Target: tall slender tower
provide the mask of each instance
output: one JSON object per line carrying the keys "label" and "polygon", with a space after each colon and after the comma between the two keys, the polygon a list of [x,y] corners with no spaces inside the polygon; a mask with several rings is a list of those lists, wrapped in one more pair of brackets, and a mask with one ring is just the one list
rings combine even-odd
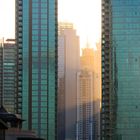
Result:
{"label": "tall slender tower", "polygon": [[60,23],[59,26],[59,31],[58,58],[58,119],[59,117],[58,124],[58,140],[75,140],[76,138],[76,116],[77,88],[77,83],[76,81],[77,77],[76,75],[77,73],[80,69],[80,53],[79,38],[76,33],[76,31],[73,27],[73,24],[69,23]]}
{"label": "tall slender tower", "polygon": [[101,132],[102,136],[102,140],[133,140],[140,139],[140,132],[139,134],[140,126],[140,85],[139,87],[140,79],[140,14],[139,10],[140,6],[140,1],[135,0],[102,0],[102,105],[101,126],[102,130]]}
{"label": "tall slender tower", "polygon": [[56,107],[57,73],[57,16],[57,0],[16,0],[16,37],[18,49],[18,83],[17,81],[18,89],[18,94],[22,94],[22,118],[26,120],[23,124],[24,129],[34,130],[37,132],[38,136],[44,138],[48,140],[56,140]]}
{"label": "tall slender tower", "polygon": [[84,69],[77,73],[77,127],[76,136],[76,140],[95,140],[95,126],[94,115],[93,110],[94,112],[93,103],[93,72],[88,70],[89,69]]}

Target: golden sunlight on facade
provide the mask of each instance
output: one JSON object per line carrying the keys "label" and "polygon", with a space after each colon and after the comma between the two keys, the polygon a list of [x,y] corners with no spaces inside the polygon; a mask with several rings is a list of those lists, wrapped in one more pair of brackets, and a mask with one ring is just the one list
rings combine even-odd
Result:
{"label": "golden sunlight on facade", "polygon": [[[86,48],[83,48],[82,50],[82,54],[80,59],[81,69],[81,74],[83,73],[83,75],[82,75],[85,79],[85,82],[84,79],[81,79],[81,82],[85,84],[83,86],[82,88],[84,91],[86,95],[84,100],[85,100],[87,105],[89,105],[89,103],[91,103],[91,102],[90,98],[93,97],[92,98],[93,105],[91,104],[90,105],[90,107],[93,107],[93,117],[95,120],[95,126],[94,138],[96,139],[100,139],[100,109],[101,87],[101,47],[100,43],[97,43],[96,46],[96,50],[90,47],[89,43],[88,42]],[[92,92],[92,96],[91,97],[90,93]],[[88,98],[90,94],[90,96],[89,100]],[[88,82],[89,84],[86,83]],[[91,85],[92,82],[92,87]],[[86,76],[85,74],[86,72]],[[84,102],[83,103],[84,105]]]}

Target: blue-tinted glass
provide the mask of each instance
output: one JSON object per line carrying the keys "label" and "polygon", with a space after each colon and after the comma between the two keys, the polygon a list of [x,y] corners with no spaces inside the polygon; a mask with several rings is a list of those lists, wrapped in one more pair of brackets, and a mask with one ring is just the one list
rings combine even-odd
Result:
{"label": "blue-tinted glass", "polygon": [[[140,10],[139,12],[140,6],[140,0],[111,0],[110,3],[106,1],[102,2],[107,4],[103,5],[104,9],[103,12],[105,21],[103,21],[103,29],[109,29],[104,32],[103,30],[102,39],[103,57],[103,63],[104,71],[102,68],[103,76],[103,83],[104,87],[102,95],[103,106],[102,109],[103,115],[102,126],[103,132],[101,133],[105,136],[106,140],[109,138],[109,131],[113,136],[110,138],[117,140],[136,140],[140,139],[140,135],[139,131],[140,127],[139,123],[140,121],[140,104],[139,100],[140,94],[140,88],[139,84],[140,80]],[[105,10],[107,10],[109,14],[107,14]],[[105,119],[109,116],[109,120]],[[109,46],[109,52],[107,50]],[[108,77],[108,73],[110,74]],[[107,78],[110,77],[110,79]],[[106,20],[105,18],[106,15]]]}
{"label": "blue-tinted glass", "polygon": [[22,5],[23,9],[22,14],[23,22],[22,20],[23,26],[22,35],[23,37],[22,42],[23,40],[22,48],[23,52],[22,53],[23,61],[22,68],[23,66],[22,89],[22,99],[23,103],[22,108],[22,118],[26,120],[23,124],[23,127],[27,129],[29,128],[35,130],[39,137],[43,137],[48,140],[55,140],[56,130],[56,91],[56,37],[57,29],[56,22],[57,24],[56,17],[56,0],[32,0],[32,2],[28,0],[24,0]]}

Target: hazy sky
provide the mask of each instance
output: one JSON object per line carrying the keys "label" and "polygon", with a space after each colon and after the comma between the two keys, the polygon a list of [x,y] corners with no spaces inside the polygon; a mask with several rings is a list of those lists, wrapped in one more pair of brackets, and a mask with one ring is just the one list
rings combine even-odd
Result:
{"label": "hazy sky", "polygon": [[14,23],[15,21],[14,16],[15,10],[14,12],[15,3],[14,5],[15,0],[0,0],[0,38],[4,37],[7,38],[14,38],[14,33],[15,27]]}
{"label": "hazy sky", "polygon": [[79,36],[80,34],[81,43],[81,47],[85,47],[87,41],[87,39],[92,47],[94,46],[96,41],[99,41],[100,37],[100,35],[101,29],[100,31],[101,25],[101,0],[59,0],[59,11],[58,9],[59,19],[61,21],[66,21],[70,22],[72,21],[74,23],[78,33]]}
{"label": "hazy sky", "polygon": [[[101,27],[100,20],[101,20],[100,15],[101,15],[100,10],[101,4],[101,0],[58,0],[58,8],[59,20],[61,21],[70,22],[74,23],[77,33],[80,37],[81,43],[81,47],[85,47],[86,42],[88,41],[92,48],[95,44],[95,42],[99,40],[100,36],[100,25]],[[14,29],[15,31],[14,24],[15,20],[14,17],[14,13],[15,13],[14,9],[15,3],[14,5],[15,0],[0,0],[0,38],[4,37],[7,38],[14,38]]]}

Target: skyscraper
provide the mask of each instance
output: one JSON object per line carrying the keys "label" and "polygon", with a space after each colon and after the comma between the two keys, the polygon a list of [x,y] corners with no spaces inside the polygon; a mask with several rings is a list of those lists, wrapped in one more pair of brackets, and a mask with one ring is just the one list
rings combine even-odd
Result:
{"label": "skyscraper", "polygon": [[61,140],[75,140],[76,138],[76,115],[77,87],[77,79],[77,73],[80,69],[80,51],[79,38],[76,33],[76,31],[73,27],[73,24],[69,23],[60,23],[59,26],[58,54],[58,119],[59,117],[58,124],[58,139]]}
{"label": "skyscraper", "polygon": [[16,71],[17,73],[17,47],[15,45],[15,40],[13,39],[7,39],[7,40],[5,43],[3,40],[0,46],[0,78],[0,105],[5,107],[6,108],[8,112],[15,113],[21,115],[21,111],[20,113],[19,110],[21,106],[21,97],[19,100],[19,97],[16,91],[16,86],[17,76]]}
{"label": "skyscraper", "polygon": [[100,129],[100,117],[101,111],[100,113],[101,109],[101,93],[102,89],[101,82],[101,43],[99,42],[97,43],[96,44],[96,49],[94,51],[94,93],[96,94],[95,97],[95,101],[96,99],[95,104],[95,110],[96,114],[95,119],[97,118],[97,124],[96,122],[97,127],[96,134],[97,134],[96,139],[100,140],[100,132],[101,134]]}
{"label": "skyscraper", "polygon": [[92,85],[93,90],[91,91],[93,91],[92,95],[93,99],[92,97],[93,105],[93,114],[95,122],[94,124],[95,130],[95,140],[98,140],[100,135],[100,92],[101,94],[100,89],[100,79],[99,74],[100,76],[99,72],[97,72],[98,67],[101,66],[99,60],[100,62],[100,60],[97,54],[96,54],[94,49],[89,47],[89,46],[88,42],[86,48],[83,48],[82,52],[81,61],[81,69],[84,70],[88,70],[86,71],[92,72],[93,78],[93,82],[92,80],[93,86]]}
{"label": "skyscraper", "polygon": [[94,62],[95,64],[94,59],[94,52],[93,48],[90,48],[88,42],[85,49],[84,47],[82,50],[82,56],[80,58],[80,63],[81,69],[87,69],[93,72],[94,70]]}
{"label": "skyscraper", "polygon": [[139,102],[140,96],[140,85],[139,87],[140,79],[140,14],[139,10],[140,6],[140,1],[136,0],[124,0],[126,1],[118,0],[102,0],[102,114],[101,116],[102,140],[133,140],[140,139],[140,132],[139,134],[140,126],[140,100]]}
{"label": "skyscraper", "polygon": [[18,94],[22,94],[22,118],[26,120],[23,124],[24,129],[34,130],[37,132],[38,136],[44,138],[48,140],[55,140],[56,136],[56,99],[57,83],[57,51],[57,0],[16,0],[16,37],[18,49]]}
{"label": "skyscraper", "polygon": [[93,113],[94,109],[93,108],[93,72],[89,71],[85,69],[80,72],[77,73],[77,125],[76,136],[76,140],[95,140],[95,127]]}

